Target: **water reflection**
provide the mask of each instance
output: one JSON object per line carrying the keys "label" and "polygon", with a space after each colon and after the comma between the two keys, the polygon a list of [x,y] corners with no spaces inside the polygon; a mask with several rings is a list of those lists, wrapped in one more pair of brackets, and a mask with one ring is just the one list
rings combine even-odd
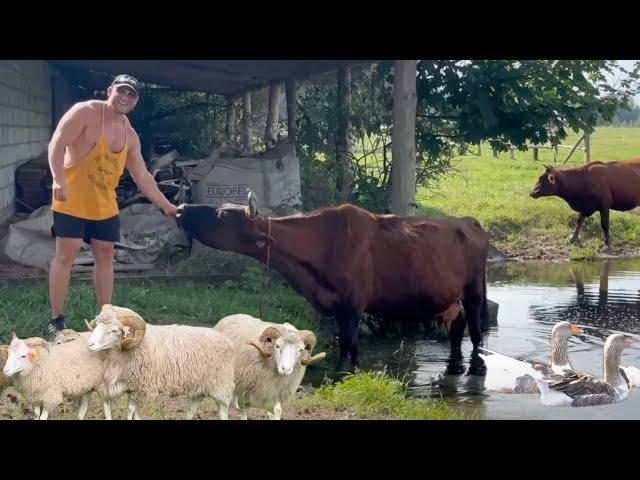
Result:
{"label": "water reflection", "polygon": [[[623,354],[622,364],[640,366],[640,259],[607,260],[597,262],[560,264],[515,264],[493,265],[488,274],[488,298],[499,304],[497,319],[500,329],[493,325],[486,341],[487,347],[509,355],[521,355],[550,363],[550,331],[555,322],[566,320],[581,326],[586,334],[569,339],[569,355],[575,368],[601,377],[603,344],[607,336],[617,331],[635,336],[634,345]],[[640,418],[640,390],[634,390],[628,400],[614,405],[576,409],[547,407],[540,404],[536,395],[506,395],[484,390],[484,379],[478,360],[473,358],[471,345],[467,336],[463,342],[462,352],[452,355],[447,340],[430,338],[421,333],[407,333],[396,337],[367,339],[362,342],[362,368],[366,370],[386,370],[396,376],[410,379],[410,394],[422,397],[443,398],[490,418]]]}

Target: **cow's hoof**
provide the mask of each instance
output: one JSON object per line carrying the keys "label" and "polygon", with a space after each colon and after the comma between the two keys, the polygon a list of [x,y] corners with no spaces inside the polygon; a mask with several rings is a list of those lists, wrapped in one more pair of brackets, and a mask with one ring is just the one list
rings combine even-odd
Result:
{"label": "cow's hoof", "polygon": [[336,366],[335,370],[335,374],[349,374],[354,372],[354,367],[351,366],[347,364],[340,363]]}

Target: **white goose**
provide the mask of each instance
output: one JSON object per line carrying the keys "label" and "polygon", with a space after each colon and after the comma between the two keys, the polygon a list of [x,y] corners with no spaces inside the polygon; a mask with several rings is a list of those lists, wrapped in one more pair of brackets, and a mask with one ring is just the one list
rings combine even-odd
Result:
{"label": "white goose", "polygon": [[480,349],[489,354],[478,353],[484,361],[487,368],[485,380],[485,388],[491,390],[503,393],[538,393],[539,389],[534,378],[543,378],[548,375],[558,374],[560,375],[573,370],[568,357],[568,339],[573,335],[579,335],[583,333],[581,329],[564,320],[555,324],[551,333],[551,366],[541,362],[531,360],[521,357],[510,357],[481,347]]}
{"label": "white goose", "polygon": [[612,334],[607,338],[604,348],[604,379],[597,379],[592,375],[576,372],[562,376],[558,375],[535,379],[541,393],[541,403],[551,406],[571,406],[576,407],[608,404],[625,400],[629,394],[629,385],[621,373],[620,364],[620,356],[623,349],[629,347],[631,342],[620,334]]}
{"label": "white goose", "polygon": [[632,366],[620,366],[621,372],[630,388],[640,388],[640,369],[636,367]]}

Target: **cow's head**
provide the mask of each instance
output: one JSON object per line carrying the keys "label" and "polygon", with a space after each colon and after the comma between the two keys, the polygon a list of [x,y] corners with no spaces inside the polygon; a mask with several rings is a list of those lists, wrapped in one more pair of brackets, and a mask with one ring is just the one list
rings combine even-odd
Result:
{"label": "cow's head", "polygon": [[183,204],[178,207],[176,217],[178,224],[194,238],[207,246],[223,250],[237,251],[243,253],[253,252],[273,240],[258,227],[258,212],[256,196],[250,191],[248,197],[248,206],[233,204],[225,204],[218,207],[207,205],[195,205]]}
{"label": "cow's head", "polygon": [[558,184],[557,180],[560,172],[550,165],[545,165],[545,172],[540,176],[538,181],[529,195],[533,198],[538,198],[540,197],[557,195],[558,191]]}

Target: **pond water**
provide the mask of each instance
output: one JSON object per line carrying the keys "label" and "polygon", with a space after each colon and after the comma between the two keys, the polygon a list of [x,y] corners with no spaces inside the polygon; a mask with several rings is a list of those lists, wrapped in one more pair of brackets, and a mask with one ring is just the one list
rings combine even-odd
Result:
{"label": "pond water", "polygon": [[[509,355],[521,355],[550,363],[550,334],[552,326],[561,319],[583,327],[585,334],[569,339],[569,355],[574,368],[591,373],[601,378],[603,374],[603,343],[610,333],[626,333],[634,344],[623,351],[621,364],[640,367],[640,259],[608,259],[594,262],[561,264],[519,263],[490,264],[488,268],[488,298],[499,305],[497,316],[484,343],[488,348]],[[640,389],[633,389],[627,400],[615,404],[583,408],[551,407],[540,404],[538,395],[508,395],[485,390],[483,376],[469,374],[471,344],[467,335],[463,341],[463,363],[449,361],[449,342],[427,337],[424,332],[391,338],[361,339],[361,368],[365,370],[380,370],[385,368],[393,374],[405,375],[410,381],[410,394],[414,396],[444,398],[471,412],[475,412],[487,419],[640,419]],[[305,381],[317,383],[326,372],[314,368]]]}

